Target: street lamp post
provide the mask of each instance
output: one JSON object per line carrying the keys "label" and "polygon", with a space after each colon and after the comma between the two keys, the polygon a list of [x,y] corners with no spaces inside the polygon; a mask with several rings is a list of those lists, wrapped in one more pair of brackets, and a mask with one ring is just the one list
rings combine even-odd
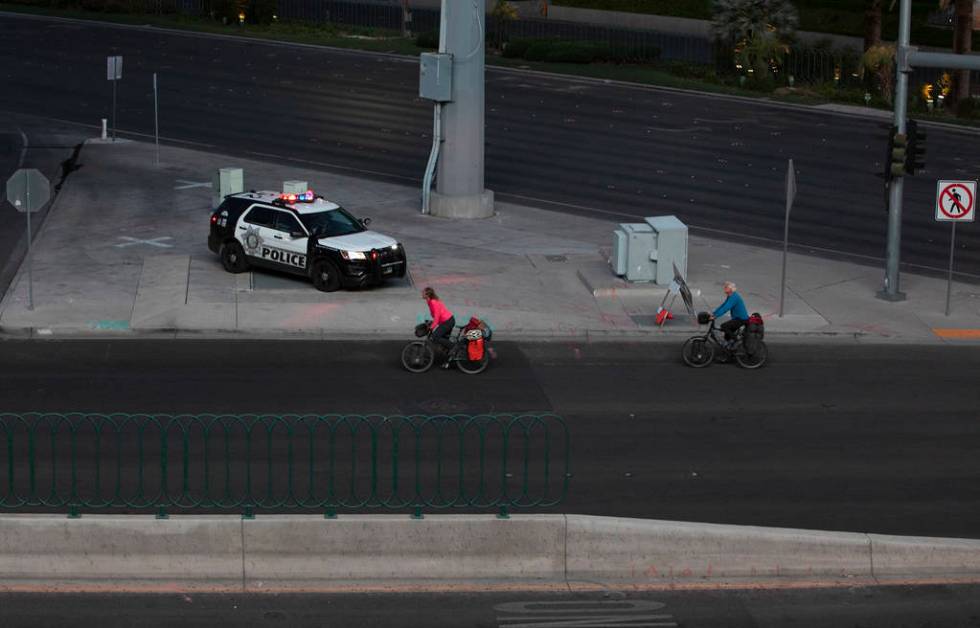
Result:
{"label": "street lamp post", "polygon": [[438,167],[436,190],[430,198],[430,213],[435,216],[454,218],[487,218],[494,214],[494,196],[492,191],[486,189],[484,180],[485,60],[486,0],[443,0],[442,9],[444,14],[446,52],[452,55],[452,101],[445,104],[442,113],[443,145]]}

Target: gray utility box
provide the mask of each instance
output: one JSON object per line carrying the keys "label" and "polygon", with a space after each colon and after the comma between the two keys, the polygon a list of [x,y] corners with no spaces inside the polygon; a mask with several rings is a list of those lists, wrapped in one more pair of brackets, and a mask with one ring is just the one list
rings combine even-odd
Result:
{"label": "gray utility box", "polygon": [[295,180],[288,180],[283,182],[282,192],[285,194],[305,194],[309,189],[307,181]]}
{"label": "gray utility box", "polygon": [[452,55],[443,53],[421,53],[420,58],[420,89],[419,94],[421,98],[443,103],[452,101],[452,81],[453,59]]}
{"label": "gray utility box", "polygon": [[683,276],[687,277],[688,228],[674,216],[647,217],[644,223],[622,224],[614,232],[613,252],[611,262],[615,274],[633,282],[652,282],[662,285],[668,285],[674,278],[673,268],[675,264]]}
{"label": "gray utility box", "polygon": [[213,174],[212,181],[212,199],[213,207],[216,208],[222,203],[225,197],[231,194],[236,194],[244,192],[244,174],[242,168],[220,168]]}

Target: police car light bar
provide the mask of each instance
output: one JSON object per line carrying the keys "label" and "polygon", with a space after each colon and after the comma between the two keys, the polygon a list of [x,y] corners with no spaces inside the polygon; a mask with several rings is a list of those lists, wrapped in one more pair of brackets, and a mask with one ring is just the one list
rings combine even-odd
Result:
{"label": "police car light bar", "polygon": [[280,194],[279,198],[287,203],[304,202],[314,202],[316,198],[314,193],[311,189],[306,192],[298,194],[292,193],[284,193]]}

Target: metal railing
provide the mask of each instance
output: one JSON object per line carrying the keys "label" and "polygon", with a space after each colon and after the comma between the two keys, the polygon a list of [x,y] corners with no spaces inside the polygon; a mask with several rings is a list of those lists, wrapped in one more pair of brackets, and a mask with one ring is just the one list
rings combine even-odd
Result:
{"label": "metal railing", "polygon": [[331,518],[341,511],[389,509],[409,511],[419,518],[425,510],[455,509],[496,510],[503,516],[516,509],[553,507],[566,496],[569,479],[569,435],[565,422],[555,415],[397,416],[326,415],[180,415],[80,414],[0,414],[0,510],[68,511],[70,517],[94,510],[153,512],[163,519],[171,512],[239,511],[248,518],[258,511],[318,511]]}

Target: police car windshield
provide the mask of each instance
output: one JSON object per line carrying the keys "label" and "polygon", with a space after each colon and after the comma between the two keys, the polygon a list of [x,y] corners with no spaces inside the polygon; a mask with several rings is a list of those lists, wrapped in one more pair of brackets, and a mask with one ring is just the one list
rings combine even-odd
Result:
{"label": "police car windshield", "polygon": [[312,236],[320,237],[332,237],[348,235],[365,231],[365,227],[355,218],[342,208],[307,214],[298,215]]}

